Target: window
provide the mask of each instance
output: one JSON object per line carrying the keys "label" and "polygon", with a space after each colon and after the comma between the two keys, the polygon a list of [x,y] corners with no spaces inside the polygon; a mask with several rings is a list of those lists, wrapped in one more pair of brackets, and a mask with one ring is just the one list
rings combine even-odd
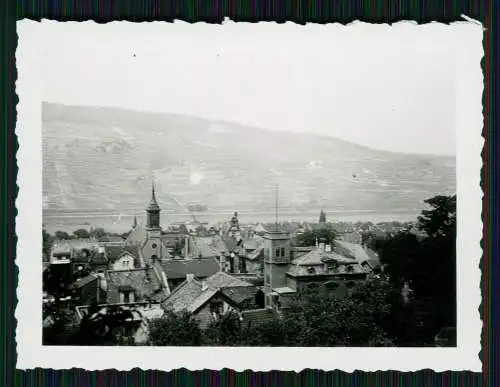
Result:
{"label": "window", "polygon": [[212,301],[210,305],[210,310],[211,314],[217,316],[217,317],[222,315],[223,313],[223,302],[219,301]]}
{"label": "window", "polygon": [[276,248],[275,255],[275,257],[280,257],[280,248]]}
{"label": "window", "polygon": [[325,283],[325,288],[329,290],[334,290],[338,289],[339,285],[337,282],[330,281],[330,282]]}
{"label": "window", "polygon": [[307,270],[308,274],[315,274],[316,272],[315,268],[313,267],[309,267]]}
{"label": "window", "polygon": [[157,244],[155,243],[153,243],[152,246],[153,249],[156,249],[157,248]]}
{"label": "window", "polygon": [[151,258],[152,261],[156,261],[158,258],[158,256],[156,255],[152,255]]}
{"label": "window", "polygon": [[284,257],[285,257],[285,249],[283,246],[281,249],[281,256]]}
{"label": "window", "polygon": [[121,292],[120,293],[120,303],[133,303],[135,300],[135,295],[133,291],[123,291]]}
{"label": "window", "polygon": [[350,265],[346,267],[346,271],[349,273],[352,273],[354,271],[354,267]]}

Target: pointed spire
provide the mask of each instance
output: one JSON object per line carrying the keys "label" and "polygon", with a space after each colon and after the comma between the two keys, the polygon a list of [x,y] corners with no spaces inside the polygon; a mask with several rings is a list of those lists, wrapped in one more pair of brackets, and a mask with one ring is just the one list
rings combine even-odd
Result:
{"label": "pointed spire", "polygon": [[156,202],[155,189],[154,178],[154,174],[152,177],[152,198],[151,200],[155,202]]}
{"label": "pointed spire", "polygon": [[134,215],[133,224],[133,229],[137,228],[137,219],[136,215]]}

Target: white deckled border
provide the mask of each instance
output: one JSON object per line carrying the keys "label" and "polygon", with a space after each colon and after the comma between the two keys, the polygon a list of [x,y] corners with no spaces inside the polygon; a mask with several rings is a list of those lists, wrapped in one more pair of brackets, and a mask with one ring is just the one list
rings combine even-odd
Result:
{"label": "white deckled border", "polygon": [[[480,243],[482,237],[480,171],[482,166],[481,153],[483,142],[481,134],[483,124],[482,107],[483,78],[480,63],[483,54],[481,25],[471,21],[449,25],[434,23],[420,26],[409,23],[398,23],[392,26],[355,23],[349,26],[327,25],[320,28],[355,29],[361,34],[370,33],[370,29],[391,28],[396,31],[402,28],[445,29],[456,37],[457,51],[457,86],[456,93],[458,230],[457,255],[458,277],[458,348],[365,348],[214,348],[104,347],[42,347],[41,342],[42,329],[41,308],[42,267],[40,256],[42,217],[41,99],[43,83],[41,47],[51,42],[43,42],[44,25],[55,22],[35,22],[24,20],[17,24],[19,37],[17,56],[18,81],[15,88],[19,98],[16,133],[19,143],[17,158],[19,167],[16,229],[18,240],[16,263],[19,269],[18,304],[15,314],[18,322],[16,334],[18,359],[17,369],[29,369],[37,367],[63,369],[75,367],[91,370],[112,368],[123,370],[134,368],[168,370],[184,367],[192,370],[229,368],[239,371],[250,369],[255,371],[278,370],[300,371],[307,368],[329,370],[338,369],[350,372],[357,370],[369,371],[384,370],[416,371],[421,369],[482,371],[479,356],[482,324],[479,312],[481,298],[479,262],[482,254]],[[199,23],[190,28],[227,28],[224,26],[211,26]],[[130,28],[146,28],[148,23],[133,25],[129,22]],[[88,28],[107,28],[87,21]],[[284,28],[274,23],[267,23],[266,28]],[[184,24],[175,22],[170,28]],[[263,24],[255,24],[253,28],[261,28]],[[285,23],[286,28],[290,28],[292,23]]]}

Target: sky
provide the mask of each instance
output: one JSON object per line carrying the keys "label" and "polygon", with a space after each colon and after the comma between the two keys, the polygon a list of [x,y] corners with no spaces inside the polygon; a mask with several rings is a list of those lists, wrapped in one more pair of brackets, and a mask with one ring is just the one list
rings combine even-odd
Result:
{"label": "sky", "polygon": [[360,24],[348,26],[336,25],[305,25],[266,23],[253,24],[228,22],[222,25],[175,23],[132,23],[118,22],[106,24],[46,22],[41,52],[43,63],[43,97],[44,101],[81,105],[110,106],[145,111],[167,112],[236,122],[245,125],[276,130],[325,134],[374,148],[396,152],[455,155],[457,57],[459,44],[451,26],[437,25],[424,27],[404,22],[395,26]]}

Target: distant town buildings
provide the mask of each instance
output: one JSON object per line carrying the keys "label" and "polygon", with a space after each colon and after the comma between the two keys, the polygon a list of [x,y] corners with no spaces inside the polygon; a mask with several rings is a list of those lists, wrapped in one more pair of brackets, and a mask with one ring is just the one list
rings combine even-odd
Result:
{"label": "distant town buildings", "polygon": [[242,226],[236,211],[224,227],[210,226],[194,220],[183,226],[171,227],[164,231],[160,225],[160,209],[153,184],[147,209],[145,226],[134,217],[131,229],[126,239],[76,239],[54,242],[50,258],[50,270],[71,283],[70,290],[79,304],[76,312],[80,319],[92,313],[94,318],[117,308],[124,308],[133,312],[128,331],[137,344],[145,342],[150,321],[168,311],[176,312],[185,311],[191,312],[203,328],[230,311],[237,313],[244,324],[255,324],[279,313],[302,291],[346,293],[357,282],[363,280],[380,268],[377,255],[361,244],[361,235],[358,230],[345,230],[332,244],[320,239],[314,246],[294,247],[294,240],[304,233],[327,227],[325,211],[321,210],[318,224],[301,223]]}

